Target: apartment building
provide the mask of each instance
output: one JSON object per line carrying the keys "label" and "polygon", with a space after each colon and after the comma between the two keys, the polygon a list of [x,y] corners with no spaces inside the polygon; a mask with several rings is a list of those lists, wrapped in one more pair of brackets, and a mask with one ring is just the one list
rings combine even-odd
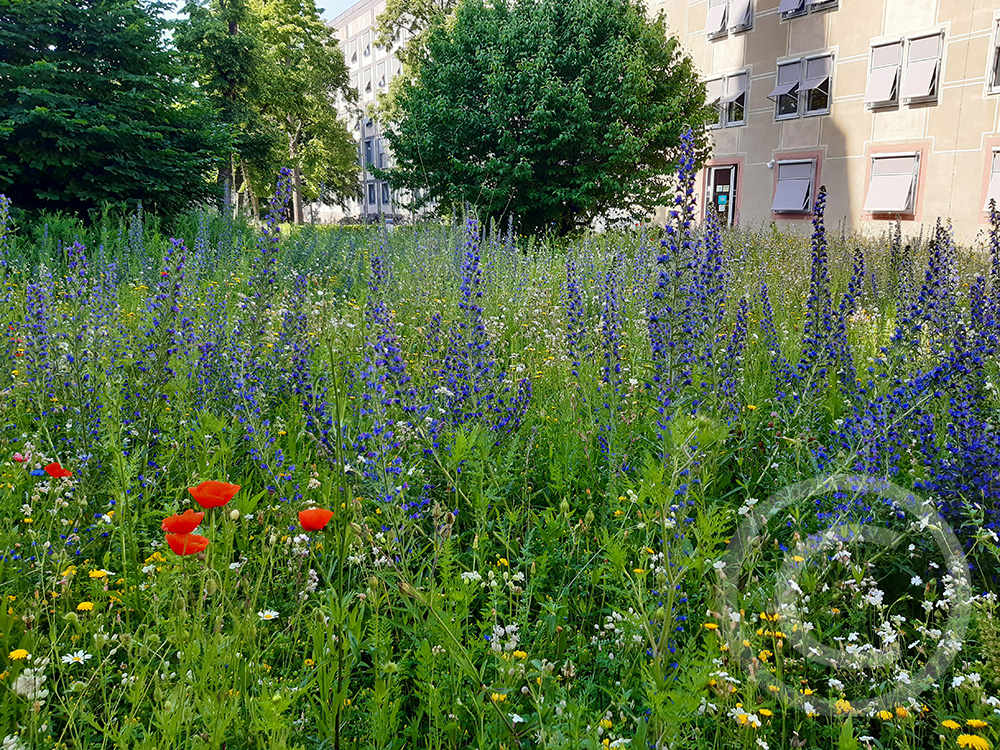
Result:
{"label": "apartment building", "polygon": [[399,46],[387,48],[377,44],[375,26],[377,16],[385,9],[385,0],[362,0],[334,19],[332,23],[349,67],[352,87],[358,94],[359,111],[341,103],[341,116],[346,119],[358,145],[358,157],[361,168],[361,200],[350,203],[346,210],[335,209],[329,217],[334,220],[347,216],[359,218],[363,221],[377,221],[385,217],[405,214],[399,204],[405,196],[397,195],[387,182],[378,180],[370,171],[371,166],[383,168],[391,165],[391,159],[379,123],[367,113],[379,94],[387,91],[390,81],[401,72],[401,65],[393,53]]}
{"label": "apartment building", "polygon": [[1000,199],[1000,6],[995,0],[647,0],[651,12],[664,11],[670,31],[680,38],[705,77],[710,99],[719,110],[712,134],[714,154],[698,177],[701,211],[716,210],[725,221],[773,221],[780,225],[808,225],[809,209],[821,184],[828,188],[827,224],[879,233],[898,218],[907,232],[932,224],[938,216],[952,221],[958,236],[970,241],[985,227],[988,198]]}

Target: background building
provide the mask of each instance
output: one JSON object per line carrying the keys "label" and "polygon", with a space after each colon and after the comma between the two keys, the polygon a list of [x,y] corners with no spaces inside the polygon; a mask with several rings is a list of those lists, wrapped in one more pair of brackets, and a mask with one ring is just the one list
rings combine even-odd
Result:
{"label": "background building", "polygon": [[717,210],[725,220],[774,221],[779,224],[805,223],[819,185],[828,186],[828,227],[841,224],[878,233],[900,217],[905,231],[932,224],[937,216],[953,220],[957,235],[970,240],[985,226],[987,197],[1000,198],[1000,5],[994,0],[647,0],[651,11],[664,10],[671,32],[679,36],[708,82],[709,95],[719,108],[712,158],[700,175],[699,196],[703,210]]}
{"label": "background building", "polygon": [[397,207],[400,197],[391,189],[388,183],[377,179],[370,171],[369,166],[383,168],[391,165],[390,157],[377,120],[369,117],[366,111],[375,103],[377,95],[387,91],[389,82],[401,72],[401,65],[394,55],[395,48],[387,48],[376,45],[375,20],[385,7],[385,0],[362,0],[334,19],[332,23],[349,67],[352,87],[358,92],[358,107],[352,108],[341,102],[341,115],[351,128],[358,146],[358,157],[361,168],[361,200],[349,204],[347,210],[333,209],[326,218],[337,220],[346,216],[356,217],[364,221],[379,221],[383,216],[404,214],[404,209]]}

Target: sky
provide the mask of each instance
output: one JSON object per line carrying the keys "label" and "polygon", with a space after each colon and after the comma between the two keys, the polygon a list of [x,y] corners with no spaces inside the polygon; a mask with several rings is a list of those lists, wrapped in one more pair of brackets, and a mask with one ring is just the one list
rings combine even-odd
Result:
{"label": "sky", "polygon": [[316,6],[320,11],[325,20],[331,21],[343,12],[359,1],[357,0],[316,0]]}
{"label": "sky", "polygon": [[[331,21],[343,12],[358,2],[360,0],[315,0],[317,8],[320,12],[321,16],[327,21]],[[175,14],[169,12],[165,15],[169,18],[175,17]],[[175,6],[179,6],[181,2],[175,2]]]}

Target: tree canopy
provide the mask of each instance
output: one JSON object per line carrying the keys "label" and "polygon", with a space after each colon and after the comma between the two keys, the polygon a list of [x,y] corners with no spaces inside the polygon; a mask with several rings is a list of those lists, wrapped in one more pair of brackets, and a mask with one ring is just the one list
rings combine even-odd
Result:
{"label": "tree canopy", "polygon": [[185,83],[175,57],[164,46],[159,7],[132,0],[0,0],[0,189],[19,207],[27,210],[48,209],[83,213],[104,203],[140,201],[169,214],[210,196],[216,189],[211,179],[228,147],[229,133],[219,127],[214,112],[197,89]]}
{"label": "tree canopy", "polygon": [[345,124],[337,118],[337,97],[352,98],[347,67],[332,29],[320,19],[314,0],[189,0],[184,8],[188,17],[175,25],[175,39],[222,119],[235,135],[230,167],[223,170],[222,179],[232,181],[234,192],[259,196],[268,194],[281,167],[290,166],[293,172],[293,219],[302,221],[302,200],[322,198],[326,202],[341,202],[357,193],[357,148]]}
{"label": "tree canopy", "polygon": [[516,216],[523,229],[566,231],[617,211],[640,216],[665,202],[672,187],[670,179],[681,134],[691,126],[703,146],[711,110],[705,104],[705,88],[676,38],[667,37],[662,15],[650,21],[642,0],[463,0],[445,23],[432,23],[421,33],[422,54],[411,57],[411,76],[403,78],[394,91],[385,131],[397,164],[385,174],[395,188],[424,189],[422,202],[433,201],[446,212],[470,203],[488,217]]}

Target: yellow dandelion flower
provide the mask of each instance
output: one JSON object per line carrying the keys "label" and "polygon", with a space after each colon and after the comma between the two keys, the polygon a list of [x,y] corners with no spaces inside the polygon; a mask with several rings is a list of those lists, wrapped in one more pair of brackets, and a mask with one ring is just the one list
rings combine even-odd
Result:
{"label": "yellow dandelion flower", "polygon": [[94,607],[94,603],[87,601],[85,601],[78,604],[76,608],[79,611],[91,611]]}
{"label": "yellow dandelion flower", "polygon": [[109,575],[108,571],[101,569],[98,569],[89,571],[88,576],[93,579],[98,579],[107,577]]}
{"label": "yellow dandelion flower", "polygon": [[957,744],[963,748],[969,748],[972,750],[990,750],[990,744],[986,739],[976,735],[964,734],[960,734],[957,738]]}
{"label": "yellow dandelion flower", "polygon": [[719,627],[719,625],[715,623],[706,623],[702,626],[706,629],[711,630],[717,630]]}
{"label": "yellow dandelion flower", "polygon": [[981,729],[987,727],[988,723],[984,721],[977,719],[970,719],[966,721],[966,726],[976,729]]}
{"label": "yellow dandelion flower", "polygon": [[23,660],[29,656],[29,653],[26,649],[21,648],[13,650],[9,654],[9,660]]}
{"label": "yellow dandelion flower", "polygon": [[959,730],[961,725],[953,720],[949,719],[942,722],[942,726],[948,729],[953,730]]}
{"label": "yellow dandelion flower", "polygon": [[773,716],[773,712],[770,709],[762,708],[757,712],[764,717],[769,718]]}
{"label": "yellow dandelion flower", "polygon": [[898,705],[895,709],[895,713],[898,718],[906,718],[909,714],[906,708]]}

